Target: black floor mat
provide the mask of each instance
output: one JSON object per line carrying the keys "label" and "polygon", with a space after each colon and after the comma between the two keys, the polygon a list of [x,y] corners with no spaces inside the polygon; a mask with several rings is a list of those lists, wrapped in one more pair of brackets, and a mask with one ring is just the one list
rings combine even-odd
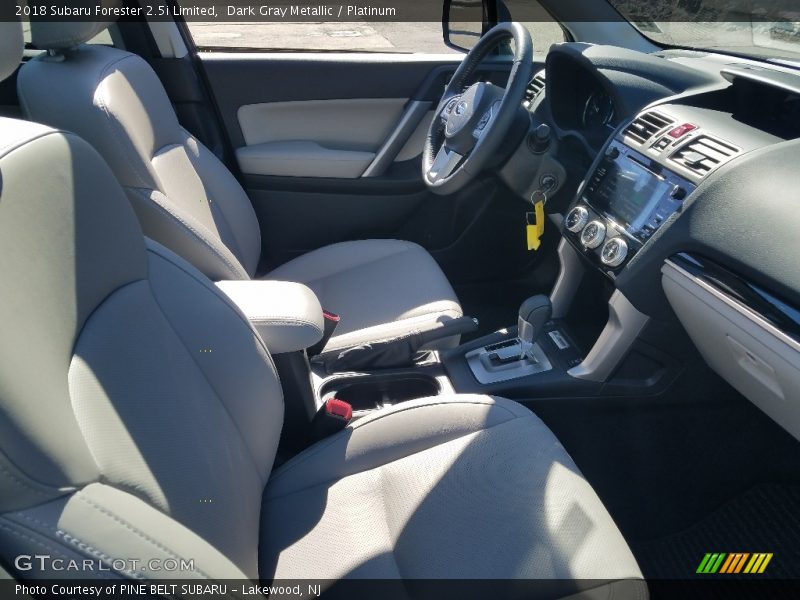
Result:
{"label": "black floor mat", "polygon": [[683,531],[650,541],[632,544],[634,553],[646,578],[651,579],[674,579],[692,577],[706,553],[726,552],[773,553],[773,557],[764,575],[771,578],[800,578],[800,487],[780,484],[761,484],[748,490],[721,507],[701,521]]}

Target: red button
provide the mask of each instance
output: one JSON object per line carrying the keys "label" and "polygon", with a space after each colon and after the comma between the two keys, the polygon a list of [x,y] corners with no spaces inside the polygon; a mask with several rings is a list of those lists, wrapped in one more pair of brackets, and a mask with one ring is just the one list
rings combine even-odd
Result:
{"label": "red button", "polygon": [[352,406],[348,403],[334,398],[326,401],[325,408],[327,414],[339,417],[347,421],[349,421],[352,417]]}
{"label": "red button", "polygon": [[681,137],[687,133],[697,128],[697,126],[693,124],[689,123],[685,123],[670,131],[668,135],[671,137],[676,139]]}

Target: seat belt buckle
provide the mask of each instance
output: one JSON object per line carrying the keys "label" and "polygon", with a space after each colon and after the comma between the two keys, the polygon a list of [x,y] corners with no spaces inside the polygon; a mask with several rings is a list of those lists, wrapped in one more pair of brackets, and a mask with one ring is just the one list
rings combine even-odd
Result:
{"label": "seat belt buckle", "polygon": [[322,353],[329,340],[333,335],[341,320],[339,315],[323,309],[323,319],[324,325],[322,338],[317,344],[307,349],[307,354],[310,359]]}
{"label": "seat belt buckle", "polygon": [[353,412],[352,407],[349,403],[333,398],[327,400],[316,414],[312,422],[312,435],[315,440],[319,440],[334,434],[344,429],[352,419]]}

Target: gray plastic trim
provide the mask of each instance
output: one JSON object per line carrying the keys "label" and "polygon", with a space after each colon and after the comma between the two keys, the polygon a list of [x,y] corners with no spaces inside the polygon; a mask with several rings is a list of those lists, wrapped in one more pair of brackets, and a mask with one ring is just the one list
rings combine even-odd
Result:
{"label": "gray plastic trim", "polygon": [[431,108],[431,102],[413,100],[409,102],[395,127],[378,150],[374,159],[364,172],[362,177],[377,177],[383,175],[385,171],[395,160]]}
{"label": "gray plastic trim", "polygon": [[633,343],[649,321],[649,317],[639,312],[620,291],[616,290],[609,301],[609,319],[604,329],[596,342],[584,360],[578,365],[569,370],[568,374],[576,378],[598,382],[606,382],[627,354]]}
{"label": "gray plastic trim", "polygon": [[[489,360],[489,356],[492,352],[487,351],[486,347],[478,348],[467,353],[465,357],[473,375],[479,383],[484,385],[517,379],[546,372],[552,370],[552,365],[544,351],[538,343],[534,343],[529,350],[531,358],[527,358],[500,366],[492,366]],[[500,355],[507,356],[520,356],[523,350],[518,340],[516,345],[506,347],[495,352]]]}
{"label": "gray plastic trim", "polygon": [[671,306],[709,366],[743,395],[796,438],[800,440],[800,344],[733,297],[687,271],[668,259],[662,266],[662,286]]}
{"label": "gray plastic trim", "polygon": [[580,257],[574,249],[563,237],[558,246],[558,252],[560,267],[559,274],[550,296],[553,309],[552,318],[557,319],[564,318],[568,312],[584,274],[584,267]]}
{"label": "gray plastic trim", "polygon": [[236,154],[239,166],[243,173],[253,175],[265,175],[297,177],[348,178],[353,179],[358,178],[375,155],[370,152],[329,148],[312,141],[277,141],[242,147],[236,150]]}
{"label": "gray plastic trim", "polygon": [[794,350],[800,352],[800,344],[794,339],[740,302],[699,278],[691,274],[670,260],[666,260],[662,269],[662,273],[675,279],[674,274],[669,271],[671,270],[690,280],[695,284],[715,297],[733,309],[741,315],[784,343]]}

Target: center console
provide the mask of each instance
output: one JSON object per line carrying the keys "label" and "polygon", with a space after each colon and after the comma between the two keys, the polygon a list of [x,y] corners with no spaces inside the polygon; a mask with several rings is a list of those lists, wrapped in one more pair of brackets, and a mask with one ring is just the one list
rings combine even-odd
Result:
{"label": "center console", "polygon": [[[739,140],[729,141],[730,129],[708,112],[686,105],[663,105],[637,115],[611,138],[594,162],[564,217],[560,250],[561,272],[550,296],[553,303],[553,320],[535,327],[539,333],[527,347],[522,317],[517,331],[467,344],[447,365],[457,389],[486,390],[514,397],[517,393],[529,397],[607,394],[612,389],[624,394],[626,388],[655,386],[671,369],[671,357],[654,345],[641,341],[651,319],[636,308],[617,285],[618,276],[638,254],[643,255],[678,217],[700,183],[711,173],[742,152]],[[591,319],[602,327],[582,335],[588,326],[584,315],[567,314],[576,299],[591,299],[576,311],[595,314]]]}
{"label": "center console", "polygon": [[623,267],[642,247],[682,206],[684,200],[695,188],[695,184],[665,167],[655,159],[631,148],[620,139],[614,139],[587,181],[577,202],[567,214],[564,221],[565,237],[597,266],[611,276]]}
{"label": "center console", "polygon": [[[558,247],[560,271],[550,295],[535,295],[522,302],[515,326],[509,313],[509,327],[453,347],[425,353],[408,352],[408,365],[385,364],[378,361],[331,361],[321,354],[310,361],[310,385],[317,408],[333,399],[347,402],[357,417],[380,408],[418,398],[455,393],[492,394],[526,402],[650,395],[666,388],[680,367],[671,354],[647,336],[653,320],[635,307],[618,286],[617,277],[636,255],[644,256],[682,211],[685,203],[707,175],[736,155],[737,147],[716,136],[721,128],[689,107],[671,105],[645,111],[619,131],[597,157],[563,219],[562,238]],[[361,349],[371,356],[380,348]]]}

